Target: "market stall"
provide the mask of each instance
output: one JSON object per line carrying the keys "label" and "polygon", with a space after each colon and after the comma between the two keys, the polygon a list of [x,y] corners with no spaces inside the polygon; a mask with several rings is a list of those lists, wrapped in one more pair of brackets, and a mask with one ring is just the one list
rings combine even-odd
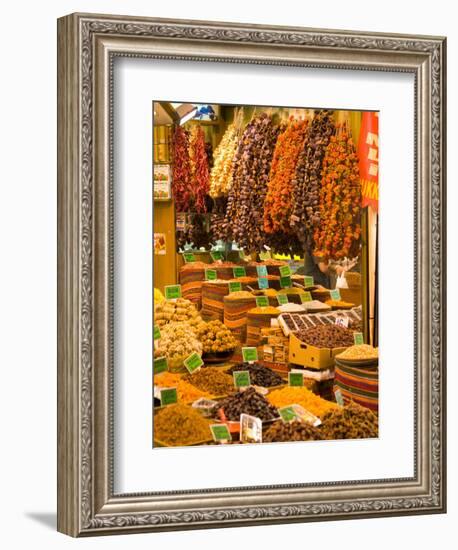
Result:
{"label": "market stall", "polygon": [[376,265],[377,213],[373,164],[378,158],[378,135],[374,139],[373,113],[339,111],[240,106],[154,103],[154,287],[165,299],[154,299],[154,446],[244,443],[372,437],[378,436],[378,377]]}

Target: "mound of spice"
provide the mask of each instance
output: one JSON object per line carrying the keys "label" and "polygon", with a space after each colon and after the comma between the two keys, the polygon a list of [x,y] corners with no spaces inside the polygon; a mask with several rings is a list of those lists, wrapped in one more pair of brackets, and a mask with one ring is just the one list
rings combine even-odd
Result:
{"label": "mound of spice", "polygon": [[271,315],[280,314],[280,310],[276,307],[270,306],[266,306],[268,307],[259,307],[253,308],[249,310],[248,311],[249,314],[267,314]]}
{"label": "mound of spice", "polygon": [[215,394],[210,391],[191,384],[178,374],[168,372],[164,372],[154,376],[154,383],[161,388],[171,388],[175,387],[177,390],[178,400],[185,403],[190,403],[202,397],[208,398]]}
{"label": "mound of spice", "polygon": [[335,309],[349,309],[355,306],[355,304],[341,300],[335,300],[329,299],[325,301],[325,303]]}
{"label": "mound of spice", "polygon": [[183,375],[183,380],[201,390],[209,393],[215,396],[219,396],[231,394],[235,392],[233,378],[218,368],[204,368],[192,374]]}
{"label": "mound of spice", "polygon": [[306,441],[317,440],[321,440],[322,436],[319,429],[307,423],[298,421],[294,421],[290,423],[286,423],[282,421],[278,421],[270,425],[263,437],[263,443],[272,442]]}
{"label": "mound of spice", "polygon": [[346,407],[339,407],[323,416],[320,429],[323,439],[349,439],[372,438],[378,437],[378,418],[372,411],[355,403],[351,402]]}
{"label": "mound of spice", "polygon": [[347,347],[353,345],[354,342],[353,331],[339,325],[328,324],[330,325],[322,325],[307,329],[302,329],[294,334],[303,342],[320,348],[330,348]]}
{"label": "mound of spice", "polygon": [[337,404],[326,400],[316,395],[306,387],[291,386],[287,386],[273,391],[267,395],[268,401],[273,405],[278,408],[295,404],[300,405],[311,413],[320,418],[327,413],[340,408]]}
{"label": "mound of spice", "polygon": [[354,345],[350,347],[336,357],[340,359],[360,360],[369,359],[378,359],[378,348],[374,348],[373,346],[366,344],[359,345]]}
{"label": "mound of spice", "polygon": [[220,401],[216,407],[215,414],[221,408],[227,420],[238,421],[241,414],[246,414],[258,417],[263,421],[275,419],[279,417],[277,410],[260,394],[253,387],[249,387],[245,391],[241,391]]}
{"label": "mound of spice", "polygon": [[154,421],[154,439],[170,446],[176,446],[189,445],[201,442],[208,441],[212,439],[209,423],[198,411],[188,406],[180,404],[176,404],[165,407],[155,414]]}
{"label": "mound of spice", "polygon": [[250,380],[251,384],[259,386],[268,387],[277,386],[285,383],[281,376],[277,373],[269,368],[263,366],[256,363],[239,363],[230,368],[227,373],[231,375],[236,371],[248,371],[250,375]]}
{"label": "mound of spice", "polygon": [[251,292],[247,291],[236,291],[231,293],[224,298],[227,300],[237,300],[243,298],[253,298],[253,294]]}

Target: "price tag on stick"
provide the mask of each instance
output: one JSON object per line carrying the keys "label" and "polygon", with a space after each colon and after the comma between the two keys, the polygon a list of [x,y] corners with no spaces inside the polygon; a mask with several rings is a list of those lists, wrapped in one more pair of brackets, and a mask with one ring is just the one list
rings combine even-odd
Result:
{"label": "price tag on stick", "polygon": [[258,287],[260,290],[265,289],[266,289],[269,287],[269,283],[267,277],[261,277],[259,278],[258,279]]}
{"label": "price tag on stick", "polygon": [[219,261],[223,259],[223,253],[220,251],[213,251],[209,253],[211,257],[214,262]]}
{"label": "price tag on stick", "polygon": [[291,270],[289,266],[287,265],[283,266],[280,266],[279,268],[279,272],[281,277],[287,277],[291,275]]}
{"label": "price tag on stick", "polygon": [[277,296],[276,297],[279,305],[287,304],[288,302],[288,296],[285,294],[277,294]]}
{"label": "price tag on stick", "polygon": [[335,289],[330,291],[330,296],[332,300],[340,301],[341,299],[341,297],[339,289]]}
{"label": "price tag on stick", "polygon": [[337,404],[341,406],[344,406],[344,403],[343,396],[340,389],[336,389],[335,392],[334,392]]}
{"label": "price tag on stick", "polygon": [[301,303],[304,303],[312,301],[312,297],[310,292],[308,291],[306,291],[302,293],[301,292],[300,297]]}
{"label": "price tag on stick", "polygon": [[280,286],[283,288],[288,288],[292,287],[292,281],[290,276],[280,277],[280,278]]}
{"label": "price tag on stick", "polygon": [[158,325],[154,325],[154,340],[157,340],[161,338],[161,334],[160,329]]}
{"label": "price tag on stick", "polygon": [[290,386],[304,386],[304,377],[303,373],[299,372],[289,372],[288,377],[288,381]]}
{"label": "price tag on stick", "polygon": [[165,293],[166,300],[167,299],[174,299],[181,298],[181,285],[168,285],[164,287]]}
{"label": "price tag on stick", "polygon": [[169,405],[175,403],[177,403],[177,389],[175,388],[165,388],[160,390],[160,397],[161,405],[164,406]]}
{"label": "price tag on stick", "polygon": [[233,374],[234,386],[238,388],[241,388],[250,386],[250,376],[249,371],[245,370],[246,371],[234,371]]}
{"label": "price tag on stick", "polygon": [[267,296],[259,296],[261,297],[256,297],[256,306],[259,307],[268,307],[269,305],[269,300]]}
{"label": "price tag on stick", "polygon": [[217,271],[213,269],[205,269],[205,280],[209,281],[212,280],[216,280],[217,278]]}
{"label": "price tag on stick", "polygon": [[242,289],[242,284],[239,282],[230,282],[228,283],[229,287],[229,293],[241,291]]}
{"label": "price tag on stick", "polygon": [[197,260],[192,252],[185,252],[184,251],[183,256],[185,263],[189,263],[194,262]]}
{"label": "price tag on stick", "polygon": [[198,370],[202,367],[204,363],[201,357],[198,353],[194,352],[184,360],[184,364],[190,374],[192,374]]}
{"label": "price tag on stick", "polygon": [[257,348],[255,347],[242,347],[242,353],[243,361],[246,362],[250,363],[255,362],[258,360],[258,355]]}
{"label": "price tag on stick", "polygon": [[265,265],[260,265],[262,266],[256,266],[256,269],[258,277],[267,277],[268,273],[267,268]]}
{"label": "price tag on stick", "polygon": [[287,406],[279,409],[278,410],[278,411],[283,422],[287,423],[291,422],[296,419],[296,413],[293,407],[294,406]]}
{"label": "price tag on stick", "polygon": [[166,357],[161,357],[157,358],[153,358],[153,370],[155,375],[168,370],[168,365]]}
{"label": "price tag on stick", "polygon": [[313,276],[304,276],[304,286],[307,287],[314,286],[314,280]]}
{"label": "price tag on stick", "polygon": [[230,432],[226,424],[211,424],[210,428],[214,441],[223,443],[227,441],[231,441],[232,439]]}
{"label": "price tag on stick", "polygon": [[360,345],[364,344],[364,338],[363,333],[359,332],[355,332],[353,336],[354,336],[354,344],[356,345]]}
{"label": "price tag on stick", "polygon": [[245,267],[239,266],[233,268],[233,272],[234,278],[244,277],[246,276],[246,272]]}

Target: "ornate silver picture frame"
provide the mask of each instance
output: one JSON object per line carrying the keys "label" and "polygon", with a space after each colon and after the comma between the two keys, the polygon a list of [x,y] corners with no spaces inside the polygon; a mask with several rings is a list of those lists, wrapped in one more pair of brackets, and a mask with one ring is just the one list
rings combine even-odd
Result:
{"label": "ornate silver picture frame", "polygon": [[[281,27],[84,14],[73,14],[58,20],[58,480],[58,530],[74,537],[132,532],[208,528],[414,514],[443,513],[446,505],[445,388],[445,78],[446,38]],[[112,118],[112,63],[117,56],[208,61],[411,73],[415,79],[415,243],[415,391],[414,476],[410,478],[332,482],[161,493],[115,494],[113,488],[113,326],[113,213],[111,209],[113,152],[111,128]]]}

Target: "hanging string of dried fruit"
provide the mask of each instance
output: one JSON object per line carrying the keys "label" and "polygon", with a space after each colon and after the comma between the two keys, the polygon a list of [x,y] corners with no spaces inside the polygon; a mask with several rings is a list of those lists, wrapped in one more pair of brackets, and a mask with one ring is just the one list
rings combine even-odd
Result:
{"label": "hanging string of dried fruit", "polygon": [[279,127],[273,123],[272,118],[265,113],[261,113],[252,119],[245,129],[241,139],[233,162],[234,168],[232,186],[229,194],[225,222],[226,239],[234,241],[247,252],[259,251],[266,242],[266,236],[263,229],[263,211],[268,179],[274,150],[279,131]]}
{"label": "hanging string of dried fruit", "polygon": [[213,167],[210,174],[210,189],[209,194],[213,199],[223,196],[227,196],[232,185],[233,169],[233,161],[237,148],[240,137],[240,127],[241,121],[239,112],[234,116],[234,120],[228,127],[214,153],[213,160]]}
{"label": "hanging string of dried fruit", "polygon": [[348,126],[344,124],[338,126],[335,136],[331,136],[323,161],[322,180],[320,194],[320,225],[314,231],[315,255],[336,260],[346,257],[355,257],[359,252],[359,244],[361,232],[360,222],[361,200],[361,191],[357,153]]}
{"label": "hanging string of dried fruit", "polygon": [[335,128],[332,111],[326,110],[315,110],[302,151],[300,152],[292,185],[293,190],[292,201],[292,207],[290,221],[292,229],[301,243],[303,249],[312,247],[314,230],[320,225],[320,203],[321,173],[324,156],[331,137],[335,132]]}
{"label": "hanging string of dried fruit", "polygon": [[308,121],[291,117],[278,137],[275,149],[271,167],[264,206],[264,231],[269,234],[279,233],[285,235],[292,235],[290,223],[292,204],[292,184],[299,154],[303,148],[307,133]]}
{"label": "hanging string of dried fruit", "polygon": [[183,127],[177,126],[173,134],[173,166],[172,191],[175,204],[175,208],[177,212],[185,212],[191,209],[192,196],[191,187],[191,169],[189,151],[189,134]]}
{"label": "hanging string of dried fruit", "polygon": [[192,127],[190,134],[189,150],[191,173],[191,179],[193,203],[193,212],[202,213],[207,211],[206,199],[209,189],[209,168],[206,150],[205,137],[204,132],[200,125],[196,125]]}

